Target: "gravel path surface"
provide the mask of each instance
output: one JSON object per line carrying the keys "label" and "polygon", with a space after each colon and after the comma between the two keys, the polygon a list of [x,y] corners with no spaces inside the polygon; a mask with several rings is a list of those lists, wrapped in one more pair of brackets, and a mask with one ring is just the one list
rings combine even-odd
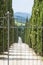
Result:
{"label": "gravel path surface", "polygon": [[[11,47],[10,45],[9,52],[9,65],[43,65],[43,63],[40,57],[35,54],[35,53],[27,44],[23,43],[22,42],[21,38],[19,36],[18,43],[13,43]],[[0,55],[0,65],[8,65],[8,52],[4,52],[4,55]]]}

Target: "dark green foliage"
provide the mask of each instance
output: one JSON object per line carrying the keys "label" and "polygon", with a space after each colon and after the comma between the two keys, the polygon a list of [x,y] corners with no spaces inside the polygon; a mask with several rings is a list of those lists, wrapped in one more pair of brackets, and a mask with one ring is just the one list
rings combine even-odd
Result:
{"label": "dark green foliage", "polygon": [[[8,50],[8,19],[6,18],[7,19],[0,18],[0,26],[3,26],[7,28],[0,28],[0,53],[4,51]],[[13,15],[12,4],[12,0],[6,0],[8,1],[4,0],[0,0],[0,17],[4,17],[5,16],[5,12],[6,14],[8,10],[11,14],[9,20],[10,18],[9,22],[10,22],[10,27],[13,26],[11,27],[15,27],[14,19],[11,18]],[[9,47],[12,43],[17,42],[17,36],[16,38],[17,33],[17,29],[14,28],[10,28],[10,40]]]}
{"label": "dark green foliage", "polygon": [[43,27],[42,29],[43,23],[43,0],[34,0],[34,5],[32,9],[32,15],[30,20],[27,24],[26,22],[26,27],[29,27],[30,25],[30,28],[26,28],[25,30],[25,34],[26,38],[25,36],[25,42],[29,44],[29,46],[33,48],[38,55],[43,55]]}
{"label": "dark green foliage", "polygon": [[[26,23],[24,31],[24,42],[28,44],[29,44],[30,47],[32,47],[31,38],[30,37],[31,29],[30,25],[31,26],[29,21],[28,23],[28,17],[26,20]],[[31,22],[31,19],[30,20]]]}

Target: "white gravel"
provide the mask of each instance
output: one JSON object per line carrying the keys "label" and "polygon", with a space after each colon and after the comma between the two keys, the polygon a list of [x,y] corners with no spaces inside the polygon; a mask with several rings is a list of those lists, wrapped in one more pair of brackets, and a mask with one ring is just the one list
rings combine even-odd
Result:
{"label": "white gravel", "polygon": [[[43,62],[40,57],[35,54],[35,52],[26,44],[25,43],[22,43],[22,41],[21,38],[19,36],[18,43],[13,43],[12,46],[9,48],[9,65],[43,65]],[[4,52],[6,55],[0,55],[0,58],[2,58],[2,59],[0,59],[0,65],[8,65],[8,52]],[[4,57],[4,58],[3,58]]]}

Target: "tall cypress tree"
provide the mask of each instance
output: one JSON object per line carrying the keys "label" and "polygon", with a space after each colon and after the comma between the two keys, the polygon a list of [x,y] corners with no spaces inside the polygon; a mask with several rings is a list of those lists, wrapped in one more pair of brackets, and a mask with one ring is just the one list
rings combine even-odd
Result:
{"label": "tall cypress tree", "polygon": [[[14,19],[10,17],[13,17],[13,13],[12,4],[12,0],[6,0],[8,1],[4,0],[0,0],[0,17],[4,17],[5,15],[6,19],[0,18],[0,26],[3,26],[7,28],[0,28],[0,52],[2,52],[4,48],[4,51],[8,49],[8,23],[7,18],[5,14],[6,14],[8,10],[11,14],[9,18],[10,27],[12,26],[13,27],[15,26]],[[16,38],[17,40],[16,36],[16,32],[17,30],[15,28],[10,28],[10,42],[9,44],[11,45],[12,43],[16,42]]]}
{"label": "tall cypress tree", "polygon": [[[29,34],[31,41],[30,45],[32,42],[32,47],[35,51],[37,54],[42,55],[43,53],[43,47],[42,49],[43,45],[43,27],[42,29],[43,23],[43,0],[34,0],[34,4],[32,9],[32,13],[31,20],[29,23],[28,21],[29,25],[26,26],[29,26],[30,25],[31,28],[26,31],[27,32],[28,30],[28,33],[30,29],[30,33],[31,34],[27,33],[27,37]],[[27,43],[29,44],[28,41]],[[29,41],[29,38],[28,39]]]}

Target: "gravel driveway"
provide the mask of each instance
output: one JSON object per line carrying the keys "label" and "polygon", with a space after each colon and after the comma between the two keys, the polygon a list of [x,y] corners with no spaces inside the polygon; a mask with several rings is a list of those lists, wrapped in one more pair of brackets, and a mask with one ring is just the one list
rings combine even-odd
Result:
{"label": "gravel driveway", "polygon": [[[43,65],[43,63],[39,55],[38,57],[33,50],[33,49],[30,48],[27,44],[23,43],[22,42],[21,38],[19,36],[18,43],[13,43],[11,47],[10,45],[9,52],[9,65]],[[0,65],[8,65],[8,52],[4,52],[4,55],[0,55]]]}

